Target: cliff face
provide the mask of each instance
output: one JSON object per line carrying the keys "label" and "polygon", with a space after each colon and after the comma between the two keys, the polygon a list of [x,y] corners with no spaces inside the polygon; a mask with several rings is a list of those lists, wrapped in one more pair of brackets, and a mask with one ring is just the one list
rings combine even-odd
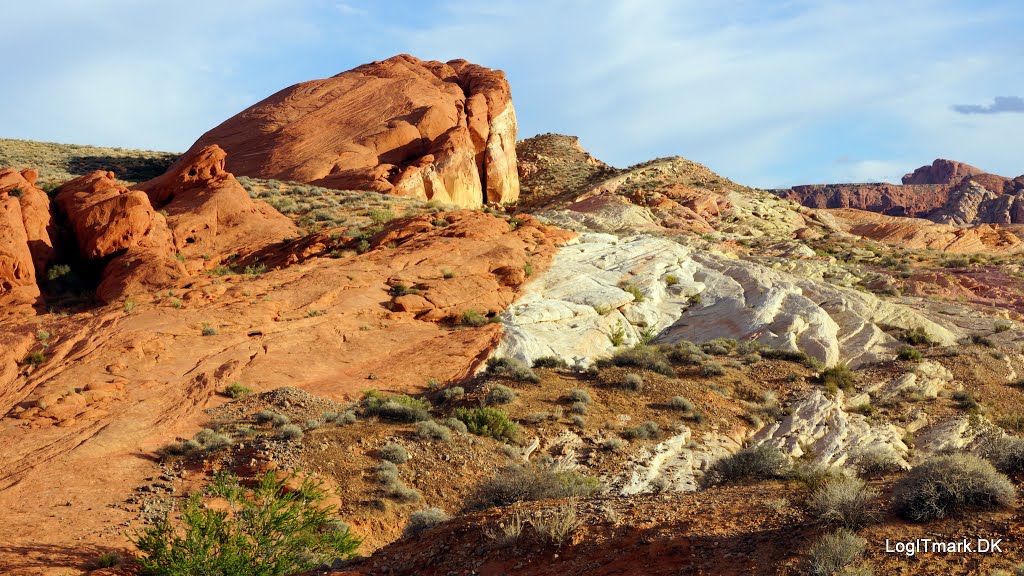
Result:
{"label": "cliff face", "polygon": [[447,62],[423,61],[404,54],[378,62],[370,63],[327,79],[304,82],[285,89],[245,110],[203,135],[190,151],[216,144],[228,152],[227,170],[239,175],[308,183],[338,189],[370,190],[469,207],[517,200],[519,192],[515,147],[517,125],[510,89],[503,73],[461,60]]}

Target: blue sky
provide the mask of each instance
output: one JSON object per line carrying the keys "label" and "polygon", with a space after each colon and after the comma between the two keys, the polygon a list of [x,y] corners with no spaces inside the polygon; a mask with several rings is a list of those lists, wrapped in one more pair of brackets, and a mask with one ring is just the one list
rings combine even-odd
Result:
{"label": "blue sky", "polygon": [[5,7],[5,90],[0,91],[0,137],[181,151],[210,127],[277,90],[303,80],[333,75],[363,63],[406,52],[425,59],[463,58],[508,72],[523,138],[541,132],[573,133],[596,156],[621,167],[658,156],[683,155],[743,184],[771,187],[813,182],[893,180],[936,157],[957,159],[1006,176],[1023,174],[1024,94],[1024,9],[1019,1],[862,0],[857,2],[786,0],[611,0],[587,2],[576,0],[404,1],[334,0],[186,0],[158,3],[135,0],[38,0]]}

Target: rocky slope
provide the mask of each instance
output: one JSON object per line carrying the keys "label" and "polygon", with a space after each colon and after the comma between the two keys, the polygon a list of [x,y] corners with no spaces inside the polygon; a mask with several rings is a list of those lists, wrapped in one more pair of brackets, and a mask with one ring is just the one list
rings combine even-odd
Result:
{"label": "rocky slope", "polygon": [[210,145],[218,145],[228,153],[227,170],[240,175],[308,183],[336,189],[370,190],[469,207],[485,204],[514,202],[519,194],[515,145],[517,126],[510,90],[503,73],[460,60],[443,63],[402,55],[362,66],[326,79],[309,81],[285,89],[243,111],[203,135],[189,151],[194,153]]}

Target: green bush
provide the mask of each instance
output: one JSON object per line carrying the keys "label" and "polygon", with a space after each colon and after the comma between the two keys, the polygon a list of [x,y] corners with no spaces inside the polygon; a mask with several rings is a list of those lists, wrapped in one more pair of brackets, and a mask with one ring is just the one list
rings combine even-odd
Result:
{"label": "green bush", "polygon": [[476,310],[470,310],[463,311],[461,323],[468,326],[477,327],[483,326],[489,323],[489,320],[486,315]]}
{"label": "green bush", "polygon": [[465,395],[465,391],[463,387],[459,386],[452,386],[441,391],[440,394],[441,401],[445,403],[460,399]]}
{"label": "green bush", "polygon": [[911,361],[919,361],[923,359],[923,354],[918,350],[914,348],[910,347],[904,347],[898,352],[897,357],[902,360]]}
{"label": "green bush", "polygon": [[991,463],[969,454],[935,456],[916,466],[896,484],[892,502],[897,513],[908,520],[920,522],[960,515],[967,511],[993,509],[1012,505],[1016,497],[1016,490],[1013,484],[993,467]]}
{"label": "green bush", "polygon": [[988,460],[1001,472],[1006,474],[1019,475],[1024,473],[1024,439],[1017,437],[1004,437],[990,443],[982,455]]}
{"label": "green bush", "polygon": [[231,398],[236,399],[245,397],[252,393],[251,389],[243,385],[239,382],[234,382],[225,387],[223,394]]}
{"label": "green bush", "polygon": [[457,408],[454,414],[455,418],[464,423],[468,431],[476,435],[489,436],[499,440],[503,440],[515,443],[520,442],[520,432],[518,424],[510,419],[504,410],[488,407],[478,408]]}
{"label": "green bush", "polygon": [[486,363],[486,373],[498,376],[502,376],[510,378],[514,380],[536,383],[540,382],[540,378],[524,363],[516,358],[508,357],[490,357]]}
{"label": "green bush", "polygon": [[791,464],[787,456],[778,449],[767,444],[761,444],[751,447],[745,448],[732,455],[724,457],[714,462],[700,481],[702,489],[715,485],[748,481],[774,479],[787,477],[791,469]]}
{"label": "green bush", "polygon": [[279,427],[278,432],[281,438],[288,440],[295,440],[303,437],[303,429],[294,424],[286,424]]}
{"label": "green bush", "polygon": [[480,509],[495,506],[505,506],[516,502],[573,497],[588,497],[601,493],[604,489],[603,484],[596,478],[570,470],[558,470],[554,468],[531,463],[506,467],[498,472],[496,476],[478,486],[470,497],[468,503],[468,509]]}
{"label": "green bush", "polygon": [[656,346],[638,345],[630,348],[618,350],[609,358],[598,360],[598,367],[605,367],[610,365],[622,367],[633,367],[652,371],[670,377],[675,377],[675,371],[664,353]]}
{"label": "green bush", "polygon": [[258,574],[262,576],[280,576],[313,569],[334,559],[352,557],[361,542],[334,518],[335,509],[325,505],[327,493],[319,483],[307,478],[298,490],[285,490],[286,479],[276,479],[274,472],[267,472],[253,489],[245,488],[232,477],[220,476],[212,491],[228,500],[230,511],[204,507],[199,493],[193,494],[181,504],[178,524],[168,515],[132,536],[133,543],[142,554],[138,561],[144,575],[181,576],[196,574],[235,576]]}
{"label": "green bush", "polygon": [[22,363],[24,365],[30,365],[37,366],[42,364],[46,362],[47,358],[44,352],[40,351],[33,351],[28,354],[23,358]]}

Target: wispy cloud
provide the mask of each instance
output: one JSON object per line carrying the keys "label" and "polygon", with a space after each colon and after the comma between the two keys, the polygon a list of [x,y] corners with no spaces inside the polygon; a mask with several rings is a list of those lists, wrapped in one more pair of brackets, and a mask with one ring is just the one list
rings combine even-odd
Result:
{"label": "wispy cloud", "polygon": [[1012,113],[1024,113],[1024,98],[1013,96],[998,96],[994,98],[993,103],[986,105],[956,105],[952,106],[953,110],[961,114],[989,114]]}
{"label": "wispy cloud", "polygon": [[347,15],[358,16],[364,16],[368,14],[367,10],[357,7],[345,2],[340,2],[335,5],[337,10],[343,14]]}

